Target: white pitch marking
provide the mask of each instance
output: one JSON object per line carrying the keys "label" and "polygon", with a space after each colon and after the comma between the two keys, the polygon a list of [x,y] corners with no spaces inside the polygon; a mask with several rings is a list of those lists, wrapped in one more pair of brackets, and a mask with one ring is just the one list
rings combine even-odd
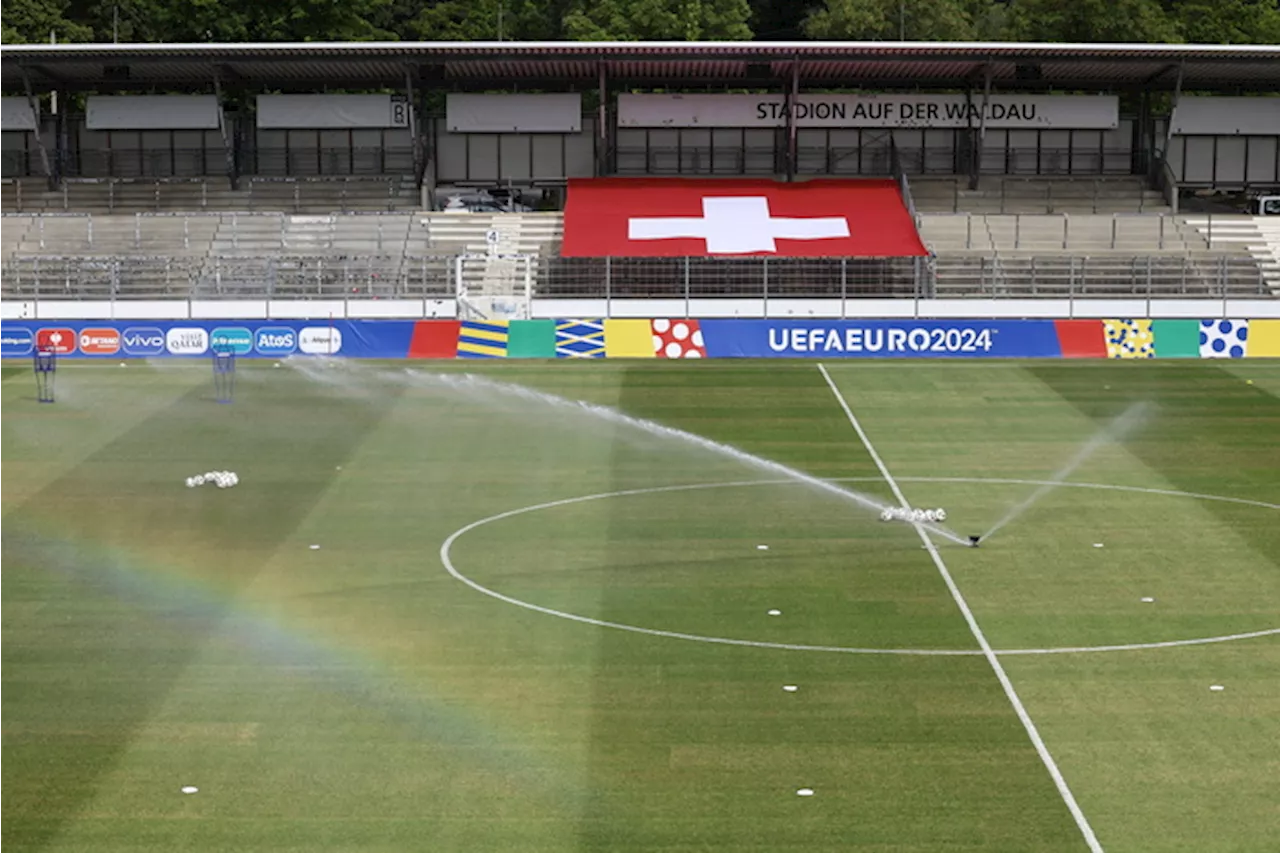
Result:
{"label": "white pitch marking", "polygon": [[777,616],[781,615],[781,611],[777,609],[771,609],[766,613],[770,616]]}
{"label": "white pitch marking", "polygon": [[795,692],[798,690],[798,686],[794,685],[784,685],[783,690],[787,692]]}
{"label": "white pitch marking", "polygon": [[182,793],[187,794],[193,794],[198,792],[198,788],[194,786],[185,786],[181,788]]}
{"label": "white pitch marking", "polygon": [[319,550],[321,546],[318,544],[312,544],[309,546],[310,550]]}
{"label": "white pitch marking", "polygon": [[1101,543],[1094,543],[1093,546],[1095,548],[1103,548],[1105,544]]}
{"label": "white pitch marking", "polygon": [[[1011,682],[998,657],[993,650],[942,559],[935,544],[920,524],[912,522],[917,534],[926,546],[933,561],[1016,713],[1075,821],[1092,853],[1105,853],[1094,832]],[[873,446],[864,430],[823,364],[819,363],[818,368],[887,484],[903,508],[911,506],[898,484]]]}
{"label": "white pitch marking", "polygon": [[1222,691],[1225,689],[1223,685],[1211,685],[1209,689],[1216,692]]}
{"label": "white pitch marking", "polygon": [[[513,509],[471,522],[450,534],[442,544],[439,553],[442,564],[450,575],[478,592],[509,604],[552,616],[595,626],[654,636],[715,644],[794,651],[833,653],[923,656],[979,656],[985,654],[979,650],[933,649],[887,649],[779,643],[718,637],[660,630],[596,619],[553,609],[511,597],[486,587],[459,572],[452,562],[450,551],[457,539],[478,527],[522,514],[597,500],[648,494],[767,485],[792,485],[792,480],[754,480],[665,486],[614,491],[567,498]],[[1131,644],[996,650],[997,655],[1038,655],[1149,650],[1230,642],[1280,634],[1280,627],[1256,631],[1209,637]],[[1280,505],[1247,499],[1130,486],[1084,483],[1052,483],[1068,488],[1098,489],[1220,501],[1280,510]],[[901,482],[934,482],[1045,486],[1050,481],[997,478],[960,478],[900,477]],[[866,482],[879,480],[871,477],[832,478],[840,482]]]}
{"label": "white pitch marking", "polygon": [[757,550],[765,551],[769,550],[769,546],[765,544],[760,544],[758,545],[757,546]]}
{"label": "white pitch marking", "polygon": [[796,794],[803,797],[814,796],[814,790],[809,788],[802,788],[797,790]]}
{"label": "white pitch marking", "polygon": [[1142,603],[1152,603],[1155,601],[1154,597],[1143,597],[1140,599]]}

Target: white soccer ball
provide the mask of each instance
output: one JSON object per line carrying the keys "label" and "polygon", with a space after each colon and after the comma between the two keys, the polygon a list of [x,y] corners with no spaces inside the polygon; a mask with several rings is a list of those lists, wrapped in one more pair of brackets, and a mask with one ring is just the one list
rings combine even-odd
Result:
{"label": "white soccer ball", "polygon": [[936,517],[939,522],[945,522],[947,518],[946,510],[939,508],[936,512]]}

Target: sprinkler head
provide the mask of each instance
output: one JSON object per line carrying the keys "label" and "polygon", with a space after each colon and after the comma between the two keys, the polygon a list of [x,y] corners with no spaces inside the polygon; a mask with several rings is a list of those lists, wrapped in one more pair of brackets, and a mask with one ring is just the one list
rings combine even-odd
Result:
{"label": "sprinkler head", "polygon": [[977,548],[981,540],[981,536],[974,536],[970,535],[969,538],[970,547]]}

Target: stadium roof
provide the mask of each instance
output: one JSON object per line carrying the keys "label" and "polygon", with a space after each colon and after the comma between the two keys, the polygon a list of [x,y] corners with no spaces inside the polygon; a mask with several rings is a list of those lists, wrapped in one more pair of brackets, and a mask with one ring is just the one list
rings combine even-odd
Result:
{"label": "stadium roof", "polygon": [[5,46],[0,56],[5,89],[20,89],[24,67],[35,90],[189,90],[209,87],[216,71],[226,85],[289,90],[350,87],[402,87],[408,70],[423,84],[440,89],[590,87],[604,70],[613,85],[681,87],[724,86],[755,88],[777,85],[797,66],[802,85],[812,88],[957,88],[990,74],[995,88],[1005,90],[1087,89],[1172,90],[1181,71],[1184,88],[1197,91],[1280,91],[1280,46],[887,42],[397,42],[226,44],[86,44]]}

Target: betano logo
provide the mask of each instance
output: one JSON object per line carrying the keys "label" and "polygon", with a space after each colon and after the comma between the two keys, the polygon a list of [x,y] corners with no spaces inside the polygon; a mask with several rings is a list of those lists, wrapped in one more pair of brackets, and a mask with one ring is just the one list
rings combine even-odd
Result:
{"label": "betano logo", "polygon": [[121,335],[115,328],[87,328],[80,331],[79,339],[79,348],[86,355],[111,355],[117,353],[121,347]]}
{"label": "betano logo", "polygon": [[42,351],[50,351],[58,355],[73,353],[76,349],[77,337],[73,329],[65,327],[40,328],[36,335],[36,347]]}
{"label": "betano logo", "polygon": [[254,342],[255,349],[262,355],[278,356],[291,354],[297,350],[297,333],[291,328],[280,326],[265,326],[258,329],[255,335]]}
{"label": "betano logo", "polygon": [[30,329],[23,327],[7,327],[0,331],[0,357],[16,357],[30,354],[34,347],[34,337]]}
{"label": "betano logo", "polygon": [[251,352],[253,348],[253,336],[249,329],[242,327],[216,327],[211,334],[210,346],[217,351],[230,351],[237,355],[245,355]]}
{"label": "betano logo", "polygon": [[165,336],[166,348],[171,354],[180,355],[197,355],[205,353],[208,349],[209,339],[208,333],[205,329],[192,327],[178,327],[169,329]]}
{"label": "betano logo", "polygon": [[163,352],[165,348],[165,336],[161,329],[156,327],[127,327],[122,336],[123,349],[126,354],[136,356],[148,356],[157,355]]}

